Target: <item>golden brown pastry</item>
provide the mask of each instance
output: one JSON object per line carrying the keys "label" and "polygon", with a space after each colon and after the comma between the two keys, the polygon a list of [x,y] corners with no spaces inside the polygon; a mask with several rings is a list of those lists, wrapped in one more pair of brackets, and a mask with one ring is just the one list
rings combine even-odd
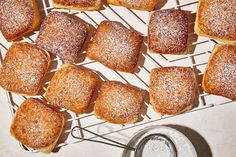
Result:
{"label": "golden brown pastry", "polygon": [[205,36],[211,38],[228,43],[236,43],[236,10],[235,5],[236,7],[236,1],[234,0],[199,0],[198,9],[196,17],[195,28],[195,32],[199,35]]}
{"label": "golden brown pastry", "polygon": [[63,8],[79,10],[98,10],[101,6],[101,0],[53,0],[53,5],[57,8]]}
{"label": "golden brown pastry", "polygon": [[141,48],[143,39],[143,36],[133,30],[128,29],[118,22],[104,21],[98,26],[98,27],[95,35],[88,45],[87,52],[87,57],[93,60],[97,61],[110,68],[116,70],[126,72],[134,72],[136,69]]}
{"label": "golden brown pastry", "polygon": [[13,43],[13,44],[8,51],[3,62],[3,66],[0,70],[0,86],[8,91],[13,92],[24,95],[37,95],[38,91],[39,91],[43,84],[44,77],[46,73],[50,63],[50,58],[48,54],[44,51],[36,47],[35,45],[27,43]]}
{"label": "golden brown pastry", "polygon": [[38,99],[35,99],[32,98],[25,100],[20,106],[15,114],[14,118],[11,125],[10,130],[11,135],[23,144],[29,147],[40,151],[44,153],[49,153],[52,151],[56,144],[60,136],[64,126],[64,118],[62,114],[55,111],[48,107],[42,102]]}
{"label": "golden brown pastry", "polygon": [[107,3],[120,6],[123,6],[131,9],[144,10],[150,11],[154,9],[156,5],[158,0],[107,0]]}
{"label": "golden brown pastry", "polygon": [[0,29],[4,37],[9,41],[17,40],[18,39],[26,34],[31,32],[39,26],[41,18],[37,4],[35,0],[1,0],[0,3]]}
{"label": "golden brown pastry", "polygon": [[81,49],[86,38],[88,33],[87,24],[76,16],[74,15],[70,15],[66,13],[58,12],[50,12],[44,20],[41,26],[39,34],[36,41],[37,46],[51,53],[53,53],[57,55],[64,61],[68,63],[72,63],[77,62],[78,56],[78,54]]}
{"label": "golden brown pastry", "polygon": [[68,64],[64,64],[55,74],[52,79],[46,92],[46,100],[53,106],[65,108],[74,112],[78,114],[81,114],[87,112],[89,107],[90,102],[93,94],[97,87],[100,83],[100,79],[98,75],[95,73],[89,70],[82,67],[78,67],[74,65]]}
{"label": "golden brown pastry", "polygon": [[134,123],[138,120],[139,114],[139,112],[144,102],[145,92],[140,89],[137,88],[132,86],[123,84],[119,82],[110,81],[106,81],[102,83],[102,84],[95,103],[94,110],[95,115],[99,118],[107,121],[111,123],[120,124]]}
{"label": "golden brown pastry", "polygon": [[236,45],[216,45],[213,51],[207,66],[205,73],[203,77],[202,86],[203,90],[209,93],[226,97],[233,100],[236,100]]}
{"label": "golden brown pastry", "polygon": [[193,69],[186,67],[164,67],[162,68],[157,68],[152,70],[151,72],[149,89],[150,91],[150,102],[152,105],[155,111],[160,113],[163,114],[177,114],[188,110],[192,108],[197,94],[197,83],[195,75]]}
{"label": "golden brown pastry", "polygon": [[148,28],[148,44],[150,52],[156,53],[167,54],[185,54],[187,53],[188,31],[188,18],[187,14],[183,11],[179,10],[170,9],[168,10],[158,10],[152,13],[149,23]]}

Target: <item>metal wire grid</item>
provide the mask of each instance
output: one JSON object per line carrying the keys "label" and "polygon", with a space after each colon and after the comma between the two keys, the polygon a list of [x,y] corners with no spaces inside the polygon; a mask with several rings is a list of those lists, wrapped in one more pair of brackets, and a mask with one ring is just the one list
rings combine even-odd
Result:
{"label": "metal wire grid", "polygon": [[[193,30],[196,11],[198,1],[194,0],[175,0],[163,1],[157,6],[162,9],[173,8],[184,10],[189,12],[190,27],[189,30],[189,43],[188,48],[191,53],[187,55],[164,55],[147,53],[147,43],[144,44],[139,62],[138,72],[134,74],[129,74],[108,69],[100,63],[84,58],[84,53],[81,54],[82,62],[77,65],[82,65],[95,71],[101,76],[103,80],[115,80],[123,82],[123,83],[135,85],[148,91],[149,75],[152,68],[167,66],[183,66],[192,67],[196,72],[198,83],[199,96],[198,105],[190,111],[183,113],[184,114],[201,110],[219,105],[223,105],[232,102],[231,100],[221,97],[205,93],[201,87],[202,76],[204,71],[213,47],[217,42],[214,40],[202,37],[198,37]],[[156,121],[171,117],[177,116],[179,115],[161,115],[153,111],[151,105],[147,102],[145,102],[145,107],[142,109],[140,121],[134,124],[124,125],[120,125],[110,124],[95,117],[93,113],[81,115],[77,115],[73,112],[62,109],[61,112],[63,112],[67,120],[66,120],[64,132],[58,143],[57,149],[58,148],[74,143],[81,142],[81,140],[77,140],[71,137],[70,132],[71,132],[71,128],[78,125],[100,135],[104,136],[127,129],[133,128],[137,126],[144,125]],[[94,27],[94,30],[102,20],[118,21],[130,28],[133,28],[146,35],[147,25],[149,14],[148,12],[127,9],[127,8],[108,5],[104,5],[102,10],[98,11],[80,11],[57,9],[52,7],[51,1],[46,0],[42,0],[41,7],[42,14],[46,15],[53,10],[58,10],[79,16]],[[57,57],[52,59],[46,81],[40,96],[36,96],[37,98],[44,99],[44,95],[51,78],[63,62]],[[12,114],[13,116],[18,107],[27,97],[8,92],[7,94]],[[1,64],[8,49],[12,43],[7,42],[0,33],[0,58]],[[34,42],[39,31],[36,31],[29,36],[22,39],[23,41]],[[78,132],[78,136],[89,138],[97,138],[95,136],[80,130]],[[20,143],[21,148],[26,151],[33,152],[38,152],[21,144]]]}

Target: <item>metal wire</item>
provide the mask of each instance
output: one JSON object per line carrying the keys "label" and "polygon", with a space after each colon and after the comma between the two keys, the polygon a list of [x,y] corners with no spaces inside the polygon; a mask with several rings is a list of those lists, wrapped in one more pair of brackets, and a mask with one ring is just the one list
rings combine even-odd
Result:
{"label": "metal wire", "polygon": [[[204,70],[213,47],[217,42],[203,37],[198,37],[198,39],[191,42],[188,46],[194,48],[194,53],[183,56],[157,55],[143,52],[142,57],[146,60],[143,64],[139,66],[139,72],[133,75],[111,70],[110,70],[99,63],[85,58],[84,62],[77,64],[96,70],[104,80],[116,80],[124,83],[136,85],[144,89],[148,90],[148,77],[152,68],[173,65],[178,65],[191,67],[196,71],[197,79],[201,80]],[[83,141],[84,140],[72,138],[70,134],[73,127],[78,126],[88,130],[93,130],[97,135],[86,134],[82,131],[77,132],[77,137],[92,139],[98,137],[98,135],[103,137],[113,133],[118,132],[164,119],[177,116],[178,115],[164,115],[164,116],[154,112],[148,101],[145,104],[147,110],[142,116],[143,120],[131,125],[113,125],[96,118],[93,113],[82,115],[78,115],[65,109],[60,110],[68,116],[65,129],[63,135],[65,138],[59,142],[58,147],[62,147],[71,144]],[[95,27],[103,20],[115,20],[124,24],[125,26],[136,29],[136,25],[141,25],[139,31],[145,35],[148,20],[147,13],[130,9],[106,5],[103,10],[89,12],[86,11],[60,10],[77,15]],[[202,91],[200,80],[198,89],[199,93],[199,105],[187,112],[183,113],[184,114],[201,110],[219,105],[224,105],[232,102],[231,100],[205,93]],[[194,0],[177,0],[175,1],[167,1],[166,8],[176,8],[191,11],[191,15],[195,14],[198,1]],[[9,102],[12,113],[13,116],[18,107],[27,97],[7,92]],[[1,49],[0,58],[1,63],[7,51],[11,44],[6,41],[1,35],[0,38],[0,51]],[[51,1],[46,0],[42,0],[42,6],[41,11],[46,15],[51,11],[56,9],[51,6]],[[56,57],[50,62],[56,66],[49,71],[48,75],[54,74],[62,63],[60,59]],[[37,30],[33,35],[24,38],[23,41],[34,42],[38,32]],[[44,88],[43,86],[44,92],[41,96],[36,96],[37,98],[44,99],[45,91],[50,81],[46,81]],[[35,152],[36,151],[21,145],[21,148],[26,151]],[[196,36],[193,31],[188,35],[192,37]],[[146,42],[143,46],[147,46]],[[194,26],[194,21],[192,23]]]}

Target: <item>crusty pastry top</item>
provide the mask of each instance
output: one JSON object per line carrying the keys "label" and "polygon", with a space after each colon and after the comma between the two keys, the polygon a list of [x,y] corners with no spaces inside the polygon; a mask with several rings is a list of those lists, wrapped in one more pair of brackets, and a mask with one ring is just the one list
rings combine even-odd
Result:
{"label": "crusty pastry top", "polygon": [[142,105],[143,105],[144,101],[145,92],[141,90],[131,86],[123,84],[119,82],[109,81],[107,81],[102,83],[95,105],[95,113],[99,118],[104,119],[112,123],[124,124],[125,123],[133,123],[137,121],[139,112]]}
{"label": "crusty pastry top", "polygon": [[40,31],[38,37],[36,41],[37,46],[47,51],[58,55],[64,61],[69,63],[73,63],[77,61],[78,55],[79,50],[81,49],[86,38],[88,33],[87,26],[82,20],[75,16],[60,12],[50,12],[44,20],[41,26]]}
{"label": "crusty pastry top", "polygon": [[61,5],[70,6],[78,6],[85,7],[94,6],[97,0],[53,0],[54,2]]}
{"label": "crusty pastry top", "polygon": [[100,80],[99,76],[95,73],[89,70],[82,67],[78,67],[74,65],[68,64],[64,64],[55,74],[52,79],[46,93],[46,98],[48,102],[52,105],[68,109],[78,114],[84,113],[87,112],[91,98],[93,93],[100,81]]}
{"label": "crusty pastry top", "polygon": [[39,49],[35,45],[26,43],[14,43],[9,49],[3,62],[3,65],[0,71],[0,86],[9,91],[10,91],[22,94],[31,95],[37,94],[38,90],[41,85],[48,68],[50,60],[49,56],[44,51]]}
{"label": "crusty pastry top", "polygon": [[54,143],[60,135],[62,129],[64,124],[64,119],[62,114],[57,112],[46,106],[40,101],[40,100],[31,98],[26,100],[21,104],[16,113],[11,126],[11,134],[18,140],[25,145],[34,148],[40,148],[48,146]]}
{"label": "crusty pastry top", "polygon": [[0,3],[0,28],[3,34],[10,40],[21,34],[25,32],[32,27],[34,15],[33,4],[32,0],[1,0]]}
{"label": "crusty pastry top", "polygon": [[236,7],[236,1],[234,0],[201,0],[199,6],[198,15],[197,13],[198,19],[198,26],[202,32],[206,33],[209,35],[216,36],[220,38],[232,40],[236,40],[236,10],[235,5]]}
{"label": "crusty pastry top", "polygon": [[98,61],[112,69],[128,72],[134,72],[135,68],[136,67],[142,44],[143,38],[141,35],[133,30],[130,30],[118,22],[104,21],[103,21],[98,27],[96,34],[90,43],[89,43],[87,51],[87,56],[90,58]]}
{"label": "crusty pastry top", "polygon": [[148,37],[149,49],[153,51],[154,52],[161,53],[165,53],[169,54],[174,53],[181,53],[185,52],[187,48],[188,32],[188,19],[187,15],[184,11],[178,10],[168,9],[170,10],[159,10],[154,12],[151,16],[148,28]]}
{"label": "crusty pastry top", "polygon": [[214,50],[207,67],[204,77],[204,87],[206,91],[211,93],[221,95],[227,97],[231,99],[236,100],[236,46],[234,45],[217,45]]}
{"label": "crusty pastry top", "polygon": [[181,112],[186,108],[190,107],[193,105],[196,93],[196,78],[194,73],[192,69],[191,68],[183,67],[163,67],[165,68],[160,68],[154,69],[151,71],[150,86],[150,96],[151,102],[154,108],[154,109],[163,114],[175,114]]}

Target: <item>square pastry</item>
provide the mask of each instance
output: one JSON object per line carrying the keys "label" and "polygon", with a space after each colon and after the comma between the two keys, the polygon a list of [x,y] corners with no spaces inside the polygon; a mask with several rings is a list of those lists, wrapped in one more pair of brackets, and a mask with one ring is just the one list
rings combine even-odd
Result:
{"label": "square pastry", "polygon": [[236,99],[236,45],[216,45],[209,60],[206,70],[203,77],[202,86],[203,90],[209,93],[226,97],[235,101]]}
{"label": "square pastry", "polygon": [[118,22],[104,21],[103,20],[98,27],[95,35],[88,45],[87,52],[87,57],[93,60],[95,60],[112,69],[115,70],[126,72],[134,72],[136,69],[140,53],[143,40],[143,36],[140,35],[140,34],[133,30],[131,30],[127,28]]}
{"label": "square pastry", "polygon": [[78,54],[81,49],[86,38],[88,33],[88,25],[78,17],[74,15],[70,15],[66,13],[58,12],[50,12],[44,20],[41,26],[39,34],[36,40],[36,42],[37,46],[51,53],[53,53],[59,56],[64,62],[68,63],[72,63],[77,62],[78,58]]}
{"label": "square pastry", "polygon": [[154,9],[157,3],[157,0],[107,0],[107,3],[120,6],[123,6],[131,9],[144,10],[150,11]]}
{"label": "square pastry", "polygon": [[64,118],[62,114],[55,111],[45,105],[41,100],[37,99],[30,98],[30,99],[25,100],[20,106],[14,116],[12,123],[11,122],[10,132],[13,137],[23,144],[29,147],[40,151],[44,153],[50,153],[54,148],[59,138],[64,127]]}
{"label": "square pastry", "polygon": [[37,46],[32,44],[26,43],[13,43],[13,44],[8,51],[4,59],[2,67],[0,70],[0,86],[8,91],[24,95],[37,95],[37,94],[42,86],[44,78],[50,63],[50,56],[44,51],[36,47]]}
{"label": "square pastry", "polygon": [[4,37],[9,41],[15,40],[18,39],[26,34],[31,32],[39,26],[41,17],[40,16],[39,10],[37,5],[36,0],[1,0],[0,3],[0,29]]}
{"label": "square pastry", "polygon": [[101,0],[53,0],[53,5],[57,8],[63,8],[79,10],[98,10],[101,6]]}
{"label": "square pastry", "polygon": [[104,81],[101,86],[95,103],[94,110],[95,115],[99,118],[107,121],[111,123],[120,124],[134,123],[138,120],[139,114],[141,108],[144,103],[145,93],[144,91],[133,86],[123,84],[119,82],[109,81]]}
{"label": "square pastry", "polygon": [[190,109],[193,107],[196,99],[195,99],[197,95],[197,83],[194,71],[190,68],[186,67],[164,67],[162,68],[157,68],[152,70],[151,72],[149,89],[150,95],[150,102],[152,105],[155,111],[160,113],[163,114],[167,114],[169,115],[181,113]]}
{"label": "square pastry", "polygon": [[188,33],[188,14],[181,10],[167,9],[169,10],[160,10],[154,11],[151,15],[148,27],[148,44],[150,52],[156,53],[167,54],[185,54],[187,53]]}
{"label": "square pastry", "polygon": [[236,7],[236,1],[234,0],[199,0],[198,7],[198,9],[196,17],[195,28],[195,32],[199,35],[205,36],[211,38],[228,43],[236,43],[236,10],[235,5]]}
{"label": "square pastry", "polygon": [[61,108],[59,107],[65,108],[74,112],[78,114],[86,113],[88,110],[90,102],[92,98],[93,94],[97,87],[100,83],[100,77],[95,73],[89,70],[82,67],[78,67],[74,65],[68,64],[64,64],[55,74],[52,79],[46,92],[46,99],[51,105]]}

